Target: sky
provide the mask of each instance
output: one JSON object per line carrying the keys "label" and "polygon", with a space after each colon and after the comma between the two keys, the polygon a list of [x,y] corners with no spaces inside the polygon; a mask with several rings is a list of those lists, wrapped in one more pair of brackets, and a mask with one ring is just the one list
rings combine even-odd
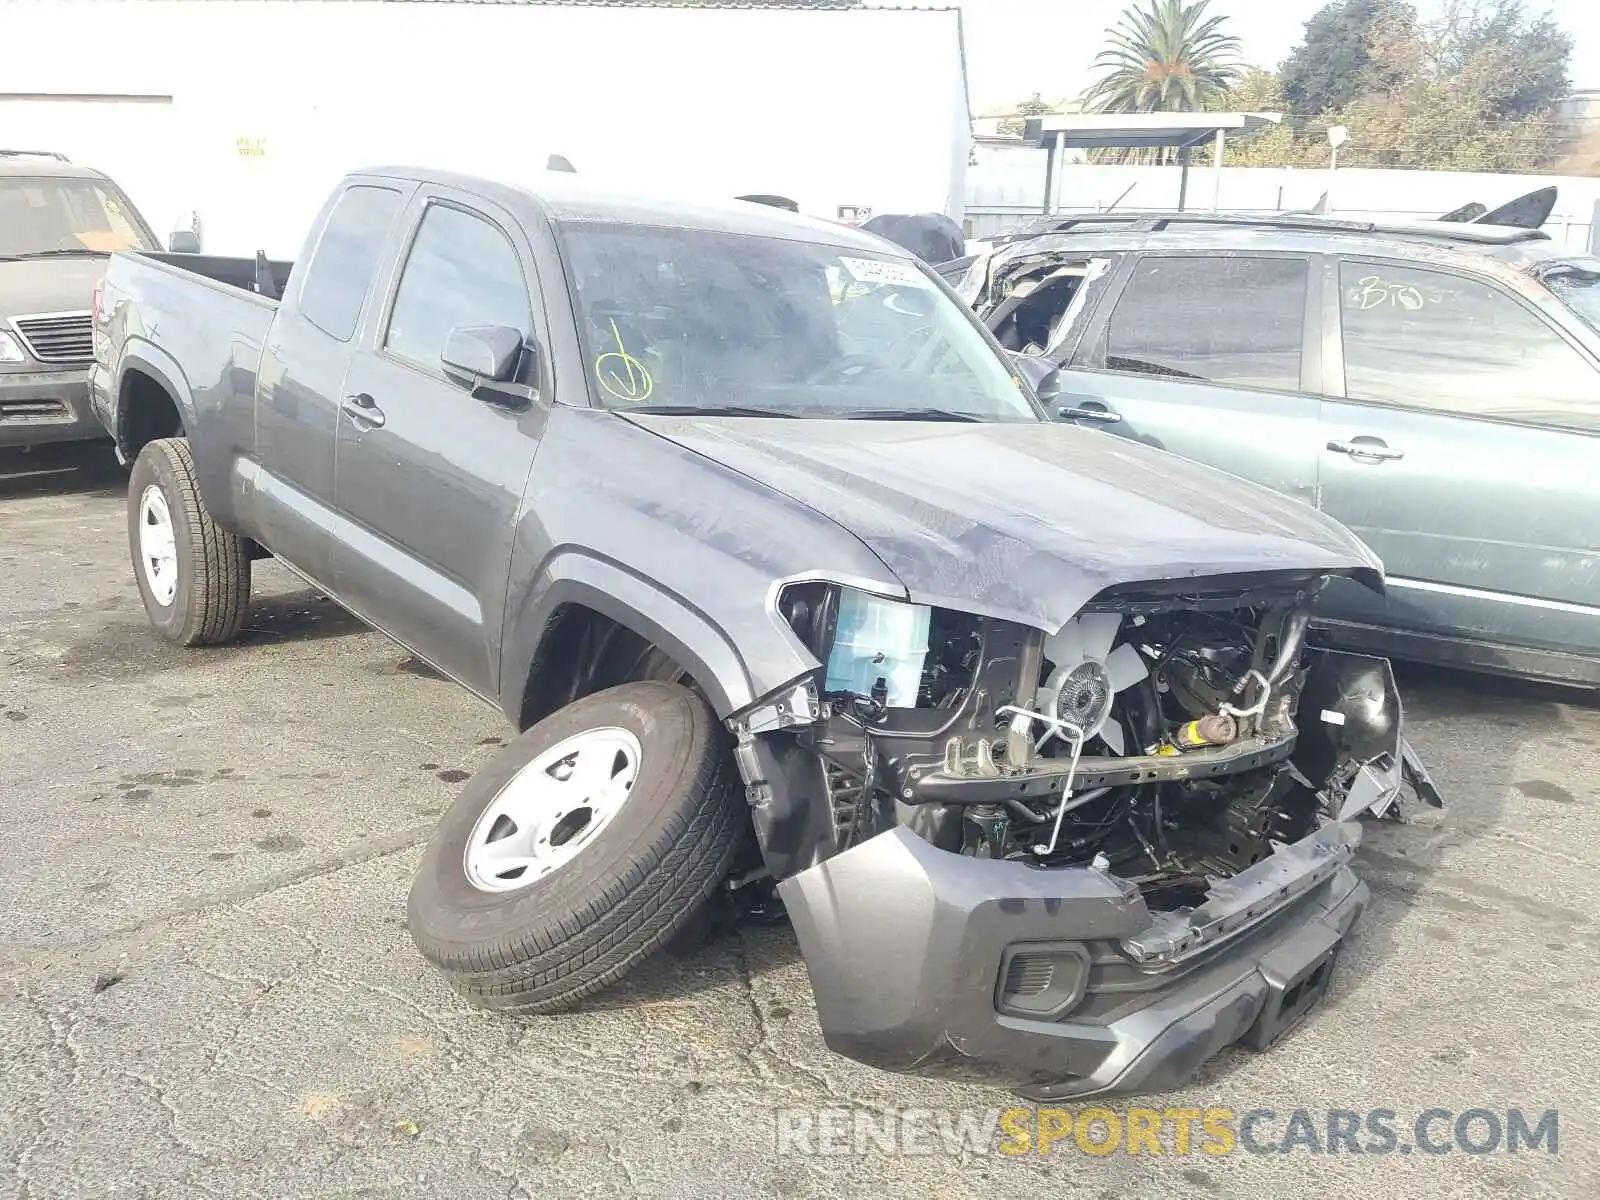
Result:
{"label": "sky", "polygon": [[[1092,77],[1090,67],[1105,41],[1104,31],[1115,23],[1128,0],[958,0],[963,16],[971,104],[975,112],[1010,104],[1038,92],[1050,100],[1077,96]],[[1245,61],[1265,67],[1275,67],[1302,38],[1304,23],[1325,0],[1212,0],[1211,12],[1228,15],[1232,33],[1242,38]],[[1600,88],[1600,3],[1595,0],[1528,0],[1529,11],[1549,11],[1576,40],[1570,70],[1573,86]],[[1419,7],[1426,16],[1438,0],[1424,0]],[[919,0],[934,5],[939,0]]]}

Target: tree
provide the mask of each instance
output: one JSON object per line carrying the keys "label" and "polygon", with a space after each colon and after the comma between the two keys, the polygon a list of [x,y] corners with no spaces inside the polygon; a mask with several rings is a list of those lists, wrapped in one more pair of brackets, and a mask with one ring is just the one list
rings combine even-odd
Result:
{"label": "tree", "polygon": [[[1567,148],[1558,128],[1553,106],[1566,92],[1566,63],[1571,40],[1547,18],[1529,19],[1521,0],[1447,0],[1439,20],[1420,25],[1410,6],[1396,2],[1365,20],[1358,90],[1333,106],[1231,145],[1228,160],[1242,165],[1327,166],[1329,150],[1324,132],[1332,124],[1347,125],[1351,140],[1340,152],[1340,165],[1465,170],[1531,171],[1550,167]],[[1287,62],[1280,76],[1255,71],[1243,77],[1226,101],[1231,107],[1272,111],[1278,98],[1288,103],[1289,84],[1297,78]],[[1316,83],[1316,74],[1330,59],[1316,56],[1329,46],[1326,27],[1314,38],[1310,26],[1335,8],[1352,9],[1355,0],[1323,9],[1308,25],[1306,44],[1298,50],[1302,82]]]}
{"label": "tree", "polygon": [[1223,31],[1226,17],[1208,15],[1209,0],[1149,0],[1147,8],[1126,8],[1117,25],[1107,31],[1111,44],[1095,58],[1094,67],[1103,73],[1084,97],[1091,108],[1106,112],[1199,111],[1228,90],[1239,74],[1238,57],[1239,39]]}
{"label": "tree", "polygon": [[1332,0],[1306,22],[1304,41],[1293,50],[1281,69],[1284,98],[1290,112],[1304,119],[1344,107],[1371,90],[1388,90],[1399,82],[1372,53],[1373,38],[1385,25],[1415,30],[1415,10],[1400,0]]}
{"label": "tree", "polygon": [[[1246,166],[1274,166],[1297,165],[1301,157],[1295,129],[1287,122],[1256,131],[1247,138],[1235,139],[1227,144],[1226,160],[1229,165]],[[1283,112],[1286,107],[1281,76],[1259,68],[1250,68],[1244,72],[1232,89],[1218,100],[1215,106],[1218,110],[1249,112]]]}
{"label": "tree", "polygon": [[1484,59],[1499,75],[1493,112],[1501,118],[1521,118],[1544,112],[1570,93],[1568,67],[1574,43],[1572,37],[1559,28],[1548,13],[1532,17],[1522,0],[1494,0],[1488,3],[1463,3],[1459,0],[1447,6],[1440,28],[1440,75],[1451,75],[1471,70],[1475,59]]}
{"label": "tree", "polygon": [[1053,114],[1057,108],[1049,102],[1043,100],[1041,93],[1036,91],[1032,96],[1015,105],[1013,110],[1016,116],[1002,121],[997,125],[997,132],[1003,135],[1018,135],[1022,133],[1027,118]]}

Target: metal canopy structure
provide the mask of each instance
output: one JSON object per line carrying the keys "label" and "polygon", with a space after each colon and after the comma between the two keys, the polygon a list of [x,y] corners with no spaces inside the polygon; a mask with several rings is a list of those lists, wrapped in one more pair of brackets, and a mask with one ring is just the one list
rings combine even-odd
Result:
{"label": "metal canopy structure", "polygon": [[1282,122],[1281,113],[1156,112],[1119,114],[1115,113],[1066,114],[1029,118],[1024,124],[1023,143],[1047,148],[1045,192],[1041,211],[1047,216],[1059,206],[1059,155],[1070,149],[1160,148],[1177,150],[1180,168],[1178,211],[1186,209],[1190,152],[1196,148],[1211,145],[1218,197],[1227,135],[1242,136]]}

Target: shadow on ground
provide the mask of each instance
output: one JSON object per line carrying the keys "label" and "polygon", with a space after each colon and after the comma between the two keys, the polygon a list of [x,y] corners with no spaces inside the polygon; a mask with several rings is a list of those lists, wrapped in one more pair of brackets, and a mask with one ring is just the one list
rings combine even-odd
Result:
{"label": "shadow on ground", "polygon": [[655,953],[617,983],[581,1002],[579,1009],[589,1012],[619,1011],[685,999],[737,979],[747,987],[757,970],[752,958],[759,959],[759,974],[801,961],[800,949],[789,923],[743,922],[731,918],[721,921],[700,936],[679,944],[676,949]]}
{"label": "shadow on ground", "polygon": [[235,644],[241,646],[271,644],[287,640],[306,641],[344,636],[367,631],[368,627],[356,617],[323,594],[314,590],[301,590],[290,593],[253,597],[244,627]]}
{"label": "shadow on ground", "polygon": [[126,495],[127,474],[117,461],[111,442],[83,442],[18,450],[12,448],[0,449],[0,500],[74,494],[113,498]]}

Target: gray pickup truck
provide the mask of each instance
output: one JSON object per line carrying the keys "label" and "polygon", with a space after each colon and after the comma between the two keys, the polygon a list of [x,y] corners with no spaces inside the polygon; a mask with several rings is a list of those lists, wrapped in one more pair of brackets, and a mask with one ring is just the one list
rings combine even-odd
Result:
{"label": "gray pickup truck", "polygon": [[798,933],[828,1044],[878,1067],[992,1081],[1040,1098],[1108,1095],[1176,1086],[1225,1045],[1268,1046],[1316,1004],[1368,892],[1351,871],[1363,813],[1396,814],[1405,781],[1438,802],[1403,738],[1401,705],[1386,660],[1308,649],[1303,636],[1318,593],[1335,577],[1381,589],[1382,567],[1357,539],[1307,505],[1160,451],[1050,420],[989,333],[926,266],[875,236],[753,204],[695,207],[606,194],[556,175],[536,192],[437,173],[387,168],[350,176],[330,198],[296,264],[116,254],[105,281],[95,399],[132,470],[127,525],[137,584],[155,630],[182,645],[224,642],[246,619],[252,561],[270,554],[503,713],[522,733],[465,787],[428,847],[408,900],[416,945],[473,1002],[503,1011],[554,1012],[613,982],[717,903],[786,909]]}

